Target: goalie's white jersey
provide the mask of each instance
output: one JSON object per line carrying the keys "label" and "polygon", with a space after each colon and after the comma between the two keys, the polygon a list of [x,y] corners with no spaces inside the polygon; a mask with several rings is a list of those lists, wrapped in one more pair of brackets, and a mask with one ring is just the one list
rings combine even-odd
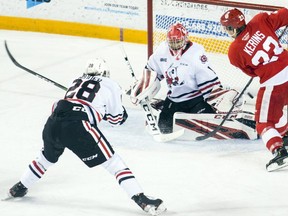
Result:
{"label": "goalie's white jersey", "polygon": [[214,86],[220,86],[221,84],[215,72],[211,68],[208,59],[203,46],[199,44],[190,42],[187,45],[181,57],[178,59],[173,56],[170,51],[168,45],[166,41],[163,41],[155,51],[150,57],[146,67],[151,70],[157,72],[157,77],[160,81],[165,78],[168,87],[168,91],[167,95],[169,99],[175,102],[180,102],[192,99],[201,96],[203,96],[205,100],[208,97]]}

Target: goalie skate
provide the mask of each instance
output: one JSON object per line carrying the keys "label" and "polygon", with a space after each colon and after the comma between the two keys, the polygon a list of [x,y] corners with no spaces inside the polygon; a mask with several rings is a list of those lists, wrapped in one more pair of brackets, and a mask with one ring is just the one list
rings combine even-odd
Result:
{"label": "goalie skate", "polygon": [[288,166],[288,154],[286,149],[284,148],[286,147],[282,147],[278,149],[277,150],[275,154],[274,153],[275,157],[271,160],[270,160],[268,164],[266,166],[267,171],[270,172],[277,170],[278,170],[287,166]]}
{"label": "goalie skate", "polygon": [[159,133],[159,134],[153,136],[154,140],[158,142],[166,142],[171,141],[175,139],[176,139],[184,134],[184,129],[179,129],[181,130],[178,130],[174,132],[167,134],[163,134]]}

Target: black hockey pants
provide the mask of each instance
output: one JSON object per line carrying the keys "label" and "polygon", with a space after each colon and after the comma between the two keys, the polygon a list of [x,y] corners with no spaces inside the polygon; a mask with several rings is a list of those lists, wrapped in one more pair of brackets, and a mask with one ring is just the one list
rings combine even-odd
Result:
{"label": "black hockey pants", "polygon": [[48,119],[45,125],[43,132],[44,149],[43,153],[47,160],[53,163],[57,162],[66,147],[76,154],[88,167],[93,167],[102,163],[109,159],[114,154],[114,150],[101,132],[98,127],[89,123],[87,115],[82,105],[71,103],[65,100],[62,100],[58,102],[56,109]]}

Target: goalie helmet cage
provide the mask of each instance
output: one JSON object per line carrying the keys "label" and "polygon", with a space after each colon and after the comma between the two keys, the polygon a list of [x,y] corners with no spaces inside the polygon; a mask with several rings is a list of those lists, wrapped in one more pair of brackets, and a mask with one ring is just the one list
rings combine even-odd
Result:
{"label": "goalie helmet cage", "polygon": [[[147,0],[147,13],[148,46],[148,58],[161,42],[165,40],[168,27],[175,22],[181,22],[187,29],[189,33],[189,37],[192,41],[203,45],[205,49],[212,68],[216,72],[224,87],[231,88],[241,91],[250,78],[235,67],[230,64],[227,54],[228,52],[228,48],[232,40],[222,29],[222,27],[219,21],[224,12],[230,9],[237,8],[241,10],[244,14],[247,22],[254,16],[260,12],[271,12],[279,9],[282,7],[247,3],[219,0],[184,0],[180,1],[170,0]],[[255,81],[249,87],[248,92],[255,95],[259,87],[259,82]],[[286,46],[287,46],[288,37],[286,32],[280,42]],[[278,35],[282,33],[284,28],[277,31]]]}

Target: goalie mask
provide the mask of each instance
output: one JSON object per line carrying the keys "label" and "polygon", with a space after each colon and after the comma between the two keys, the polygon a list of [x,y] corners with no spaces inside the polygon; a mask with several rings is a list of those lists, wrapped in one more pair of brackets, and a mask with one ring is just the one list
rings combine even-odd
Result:
{"label": "goalie mask", "polygon": [[188,33],[185,27],[180,23],[177,23],[170,26],[167,33],[167,40],[166,38],[169,47],[172,52],[174,51],[183,50],[185,47],[188,41]]}
{"label": "goalie mask", "polygon": [[239,10],[235,8],[235,9],[228,10],[228,11],[224,13],[220,19],[220,22],[223,27],[225,32],[227,32],[227,34],[233,38],[237,38],[236,37],[242,30],[246,25],[245,18],[244,14]]}
{"label": "goalie mask", "polygon": [[90,61],[88,61],[86,68],[85,74],[93,76],[97,76],[110,77],[110,71],[104,59],[100,58],[97,58]]}

